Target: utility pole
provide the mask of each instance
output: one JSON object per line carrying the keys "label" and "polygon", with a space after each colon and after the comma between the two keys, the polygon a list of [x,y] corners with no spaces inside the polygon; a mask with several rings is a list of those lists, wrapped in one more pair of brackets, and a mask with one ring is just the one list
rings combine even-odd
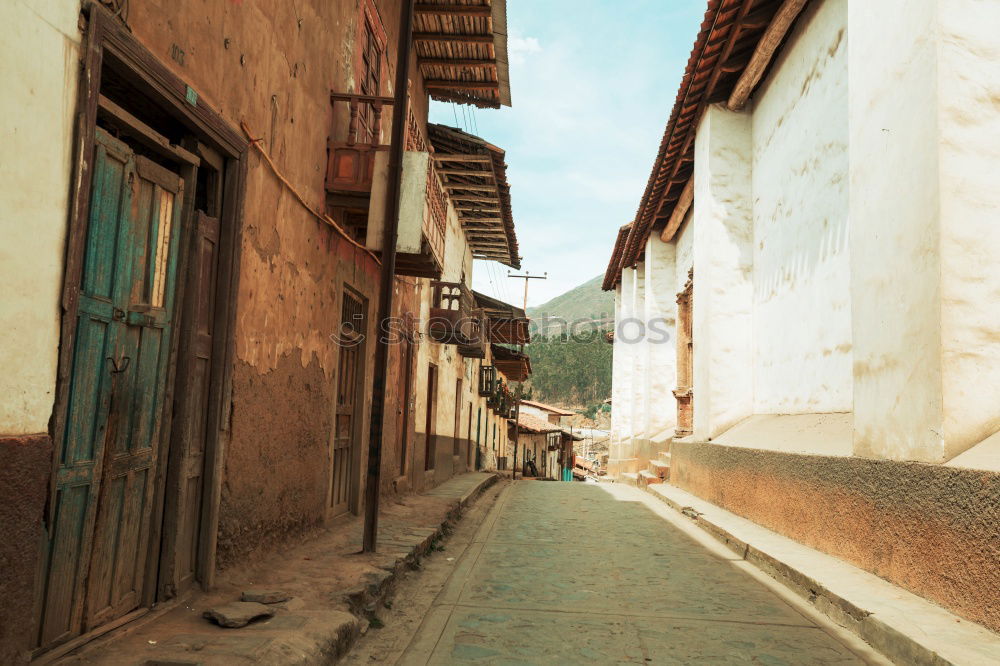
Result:
{"label": "utility pole", "polygon": [[528,271],[523,275],[514,274],[508,271],[507,278],[522,279],[525,281],[524,286],[524,292],[523,309],[526,310],[527,308],[528,290],[529,280],[534,279],[547,279],[547,271],[542,276],[532,275]]}
{"label": "utility pole", "polygon": [[380,294],[378,313],[378,325],[376,329],[373,391],[365,497],[365,514],[362,551],[367,553],[376,551],[377,541],[383,426],[386,392],[386,381],[390,340],[387,338],[392,310],[404,143],[406,126],[413,15],[413,0],[403,0],[401,4],[393,108],[392,130],[388,168],[389,172],[381,257]]}
{"label": "utility pole", "polygon": [[[519,423],[520,403],[523,396],[523,381],[518,383],[516,395],[515,414],[515,429],[514,450],[512,472],[512,481],[516,480],[517,470],[517,459],[519,439]],[[529,279],[547,279],[547,271],[542,276],[532,275],[528,272],[523,275],[516,275],[508,271],[507,278],[524,279],[525,283],[524,290],[523,309],[526,315],[528,292]],[[522,355],[525,347],[522,343],[519,347],[519,351]]]}

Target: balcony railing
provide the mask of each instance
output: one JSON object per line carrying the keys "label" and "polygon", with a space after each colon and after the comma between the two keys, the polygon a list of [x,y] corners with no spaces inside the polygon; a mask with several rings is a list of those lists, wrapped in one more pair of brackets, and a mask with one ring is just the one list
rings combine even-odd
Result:
{"label": "balcony railing", "polygon": [[[381,151],[387,151],[389,146],[381,143],[383,106],[393,104],[393,98],[367,95],[331,93],[331,103],[333,107],[333,126],[328,145],[328,159],[326,177],[326,190],[333,193],[367,194],[371,192],[375,167],[375,155]],[[348,114],[345,118],[342,114],[345,109]]]}
{"label": "balcony railing", "polygon": [[430,251],[441,265],[443,265],[448,203],[439,177],[433,159],[429,159],[428,162],[426,195],[428,214],[425,218],[424,233]]}

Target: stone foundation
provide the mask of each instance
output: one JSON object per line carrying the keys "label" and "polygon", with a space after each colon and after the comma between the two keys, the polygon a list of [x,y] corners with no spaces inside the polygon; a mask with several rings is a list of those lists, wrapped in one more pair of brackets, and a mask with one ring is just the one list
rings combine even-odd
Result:
{"label": "stone foundation", "polygon": [[846,457],[804,455],[724,446],[716,444],[675,442],[672,446],[671,483],[717,505],[800,542],[850,562],[995,631],[1000,631],[1000,609],[995,592],[1000,586],[1000,473],[916,463]]}

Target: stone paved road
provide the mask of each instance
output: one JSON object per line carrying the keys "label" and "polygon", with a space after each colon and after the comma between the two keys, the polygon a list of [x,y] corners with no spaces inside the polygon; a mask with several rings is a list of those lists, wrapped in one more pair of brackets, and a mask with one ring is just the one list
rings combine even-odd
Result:
{"label": "stone paved road", "polygon": [[856,638],[836,627],[724,548],[712,542],[648,494],[619,485],[521,481],[504,488],[496,504],[460,552],[448,545],[450,571],[441,575],[442,584],[406,647],[393,656],[402,664],[486,663],[491,664],[585,663],[730,664],[852,664],[885,662]]}

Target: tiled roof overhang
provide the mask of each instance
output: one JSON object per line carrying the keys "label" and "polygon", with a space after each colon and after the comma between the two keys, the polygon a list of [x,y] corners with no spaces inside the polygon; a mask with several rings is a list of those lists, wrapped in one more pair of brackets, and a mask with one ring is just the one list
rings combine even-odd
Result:
{"label": "tiled roof overhang", "polygon": [[621,263],[622,255],[628,235],[632,226],[632,222],[619,228],[609,264],[602,287],[606,291],[614,289],[621,271]]}
{"label": "tiled roof overhang", "polygon": [[521,432],[534,434],[560,432],[562,429],[558,426],[550,423],[537,417],[527,414],[519,413],[517,422],[519,431]]}
{"label": "tiled roof overhang", "polygon": [[[520,268],[520,259],[512,212],[510,189],[506,176],[505,151],[477,137],[459,129],[438,124],[428,124],[429,139],[435,150],[434,155],[443,184],[455,206],[474,258],[494,260],[516,269]],[[448,156],[459,156],[473,161],[448,162]]]}
{"label": "tiled roof overhang", "polygon": [[426,90],[435,99],[491,108],[511,105],[507,48],[507,29],[506,0],[416,0],[413,37],[420,68],[424,76]]}
{"label": "tiled roof overhang", "polygon": [[[621,270],[637,263],[652,229],[663,225],[669,218],[693,172],[695,132],[699,119],[707,106],[727,100],[753,56],[762,38],[779,11],[796,15],[805,0],[709,0],[704,19],[692,50],[648,181],[633,224],[624,241],[620,234],[605,274],[603,290],[612,290],[620,279]],[[791,13],[785,5],[798,7]]]}

